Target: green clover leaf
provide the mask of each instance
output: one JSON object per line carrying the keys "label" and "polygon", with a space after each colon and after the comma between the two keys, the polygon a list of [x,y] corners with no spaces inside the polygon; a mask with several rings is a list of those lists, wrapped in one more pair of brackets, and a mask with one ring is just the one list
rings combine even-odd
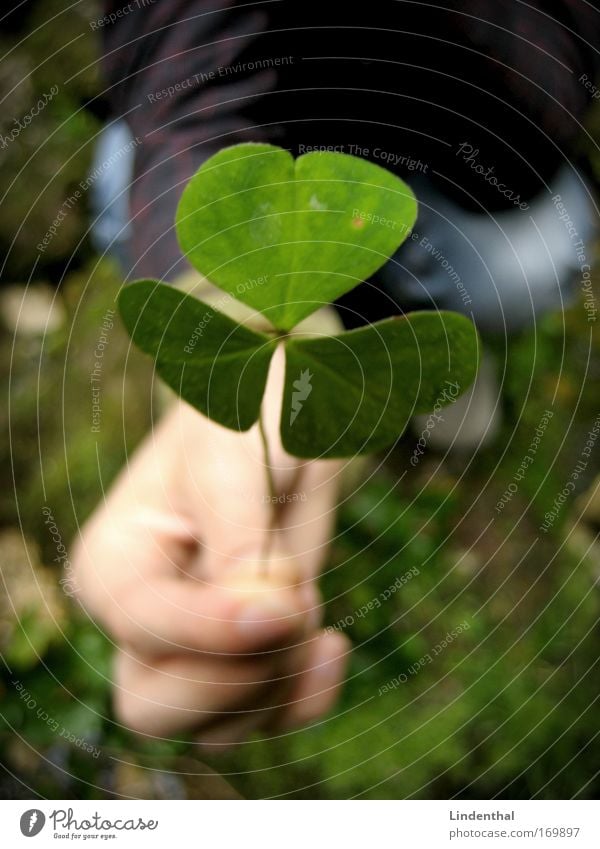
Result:
{"label": "green clover leaf", "polygon": [[268,317],[274,331],[260,334],[191,296],[157,281],[145,280],[126,285],[119,298],[120,313],[134,342],[154,359],[156,371],[180,396],[214,421],[239,432],[249,429],[259,418],[270,362],[277,345],[285,347],[286,371],[281,423],[282,443],[289,453],[303,457],[345,457],[382,449],[397,440],[413,414],[450,403],[470,386],[477,371],[479,340],[473,324],[462,315],[446,312],[422,312],[389,319],[335,336],[301,336],[288,333],[307,315],[362,282],[385,262],[409,233],[416,216],[416,201],[403,181],[375,165],[343,154],[308,154],[294,161],[287,151],[267,145],[245,144],[222,150],[202,166],[185,189],[177,213],[177,231],[181,246],[197,269],[226,292]]}
{"label": "green clover leaf", "polygon": [[[275,146],[249,143],[226,148],[203,164],[184,190],[176,215],[176,227],[181,248],[195,267],[217,286],[265,315],[278,330],[290,330],[303,318],[358,285],[380,268],[406,238],[416,218],[416,199],[406,184],[386,170],[367,161],[340,153],[310,153],[295,159],[286,151]],[[263,279],[263,286],[247,285],[247,281]]]}
{"label": "green clover leaf", "polygon": [[141,279],[125,287],[118,300],[121,316],[132,339],[140,349],[154,358],[156,371],[171,388],[190,404],[207,416],[228,428],[243,431],[252,426],[258,418],[270,361],[277,343],[271,338],[248,329],[190,295],[155,281]]}
{"label": "green clover leaf", "polygon": [[459,314],[448,312],[416,312],[403,317],[396,317],[332,337],[292,338],[286,341],[286,374],[281,425],[282,443],[289,453],[302,457],[347,457],[379,450],[393,443],[404,430],[412,414],[432,411],[435,405],[444,406],[450,403],[470,385],[476,373],[478,358],[478,339],[473,324]]}

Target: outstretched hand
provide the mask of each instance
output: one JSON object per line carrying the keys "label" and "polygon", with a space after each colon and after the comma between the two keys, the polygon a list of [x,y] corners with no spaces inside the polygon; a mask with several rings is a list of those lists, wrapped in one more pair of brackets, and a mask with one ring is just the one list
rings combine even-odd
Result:
{"label": "outstretched hand", "polygon": [[227,745],[245,738],[251,731],[281,729],[313,721],[332,706],[342,681],[349,646],[346,637],[320,630],[320,602],[316,580],[325,558],[333,524],[339,464],[335,461],[300,461],[285,454],[277,437],[283,366],[280,355],[274,358],[265,400],[264,417],[271,450],[271,466],[279,500],[274,506],[269,490],[258,426],[243,434],[225,430],[178,400],[147,438],[82,531],[74,555],[75,574],[83,607],[104,626],[116,644],[114,695],[116,716],[127,726],[142,733],[162,736],[197,728],[201,742]]}

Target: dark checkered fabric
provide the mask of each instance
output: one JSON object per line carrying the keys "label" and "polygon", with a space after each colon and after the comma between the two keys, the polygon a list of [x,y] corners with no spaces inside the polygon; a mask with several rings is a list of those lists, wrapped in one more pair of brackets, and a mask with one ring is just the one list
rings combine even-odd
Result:
{"label": "dark checkered fabric", "polygon": [[286,0],[242,4],[218,0],[134,0],[128,5],[115,0],[105,3],[105,13],[119,13],[114,23],[103,25],[104,67],[113,117],[124,117],[139,140],[132,197],[133,238],[131,275],[172,278],[184,268],[173,230],[174,208],[187,179],[203,161],[220,147],[244,140],[267,140],[289,147],[296,155],[312,145],[338,145],[348,152],[359,152],[404,174],[412,159],[465,206],[501,208],[501,197],[457,158],[457,146],[466,141],[479,151],[480,161],[490,164],[527,198],[539,191],[561,163],[572,156],[593,91],[588,83],[596,78],[600,40],[600,14],[587,0],[467,0],[427,3],[406,0],[352,4]]}

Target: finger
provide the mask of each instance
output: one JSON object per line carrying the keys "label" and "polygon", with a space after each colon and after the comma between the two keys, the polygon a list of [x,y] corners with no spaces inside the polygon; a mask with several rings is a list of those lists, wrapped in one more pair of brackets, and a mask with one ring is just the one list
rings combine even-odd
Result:
{"label": "finger", "polygon": [[320,572],[327,557],[334,526],[341,464],[337,461],[318,461],[304,467],[297,483],[298,491],[286,505],[278,521],[277,545],[287,552],[298,565],[305,580],[316,577]]}
{"label": "finger", "polygon": [[[291,502],[308,497],[306,492],[299,492],[306,477],[306,485],[315,488],[315,508],[330,519],[332,494],[335,488],[334,462],[324,462],[321,476],[311,467],[318,465],[288,456],[281,445],[279,425],[284,369],[283,351],[277,351],[272,362],[262,411],[268,446],[267,458],[258,424],[242,435],[214,425],[206,428],[193,411],[181,404],[175,411],[175,423],[179,436],[180,450],[176,453],[183,457],[180,478],[187,501],[186,508],[192,510],[203,543],[198,574],[213,578],[237,563],[263,557],[267,551],[278,550],[280,559],[285,556],[286,551],[277,531],[278,520],[283,511]],[[203,449],[200,453],[196,449],[200,437]],[[269,477],[274,481],[275,492],[271,491]],[[328,480],[324,486],[323,473]]]}
{"label": "finger", "polygon": [[223,546],[227,555],[236,548],[259,548],[266,531],[271,527],[273,512],[271,508],[268,471],[275,477],[278,491],[286,490],[296,473],[298,461],[283,452],[278,431],[278,411],[272,408],[273,398],[276,406],[281,403],[279,384],[283,378],[283,353],[277,350],[271,364],[263,411],[269,431],[269,464],[268,469],[261,434],[257,423],[245,433],[234,432],[206,420],[187,405],[176,405],[171,414],[172,423],[169,428],[174,454],[180,458],[179,480],[185,503],[181,504],[182,509],[193,514],[203,540],[208,543],[206,555],[210,555],[214,542],[218,553]]}
{"label": "finger", "polygon": [[290,694],[298,689],[298,680],[305,672],[307,665],[314,654],[313,638],[289,649],[276,659],[277,680],[273,680],[268,687],[253,700],[245,705],[245,712],[229,716],[223,715],[216,721],[203,728],[197,738],[200,745],[222,751],[245,742],[252,733],[273,725],[277,717],[290,703]]}
{"label": "finger", "polygon": [[268,729],[272,731],[291,729],[310,723],[329,711],[339,695],[351,646],[350,641],[344,636],[322,632],[317,638],[298,650],[289,653],[285,660],[286,669],[282,669],[282,678],[260,694],[252,705],[247,705],[247,712],[230,716],[224,714],[215,722],[202,729],[197,738],[199,744],[217,751],[225,751],[246,741],[253,732]]}
{"label": "finger", "polygon": [[332,708],[339,694],[343,681],[351,649],[351,644],[348,638],[340,634],[323,632],[308,645],[304,668],[289,693],[288,702],[278,713],[272,725],[273,729],[290,729],[313,722]]}
{"label": "finger", "polygon": [[104,615],[104,620],[116,641],[146,655],[162,655],[180,651],[204,652],[221,656],[266,651],[272,652],[295,642],[314,629],[319,612],[318,595],[314,586],[308,584],[301,588],[278,585],[273,577],[259,577],[256,564],[250,576],[237,573],[219,585],[211,585],[196,581],[167,576],[155,576],[143,583],[137,580],[122,588],[118,604],[112,604]]}
{"label": "finger", "polygon": [[[197,566],[193,573],[213,580],[227,571],[261,559],[276,556],[279,561],[293,562],[305,580],[318,574],[326,555],[334,524],[341,464],[337,461],[308,462],[294,470],[281,471],[274,469],[277,491],[275,497],[269,494],[263,465],[250,455],[236,457],[222,445],[210,451],[212,459],[196,476],[202,475],[203,497],[199,492],[200,483],[188,485],[197,494],[192,498],[199,512],[196,519],[203,545],[200,549]],[[224,466],[237,469],[235,483],[224,484],[226,473]]]}
{"label": "finger", "polygon": [[267,570],[257,554],[241,559],[235,574],[224,575],[218,582],[203,581],[189,574],[187,563],[195,550],[195,542],[184,522],[157,509],[139,507],[126,511],[121,492],[115,497],[88,527],[75,552],[74,561],[83,603],[91,615],[103,622],[116,639],[132,646],[141,653],[166,653],[178,649],[218,652],[244,652],[287,640],[302,631],[316,606],[314,591],[309,587],[298,590],[298,576],[290,564],[289,558],[273,559],[272,567]]}
{"label": "finger", "polygon": [[117,719],[137,733],[159,736],[171,735],[190,728],[203,728],[196,738],[203,746],[222,749],[243,741],[254,731],[269,727],[276,729],[294,727],[312,721],[331,708],[340,688],[349,644],[344,636],[324,633],[301,650],[295,649],[276,659],[263,657],[224,661],[204,656],[198,657],[181,655],[150,662],[123,651],[118,652],[115,662],[114,706]]}
{"label": "finger", "polygon": [[249,740],[252,734],[262,730],[271,725],[280,709],[280,705],[286,701],[290,685],[290,679],[285,679],[281,681],[274,681],[253,699],[244,705],[244,712],[232,714],[220,714],[219,718],[201,729],[196,737],[198,744],[216,754],[227,751]]}
{"label": "finger", "polygon": [[115,659],[114,676],[114,709],[117,719],[129,728],[139,733],[157,736],[166,736],[225,717],[234,716],[275,680],[277,664],[273,660],[253,659],[218,661],[210,658],[185,655],[166,657],[152,663],[124,651],[119,651]]}

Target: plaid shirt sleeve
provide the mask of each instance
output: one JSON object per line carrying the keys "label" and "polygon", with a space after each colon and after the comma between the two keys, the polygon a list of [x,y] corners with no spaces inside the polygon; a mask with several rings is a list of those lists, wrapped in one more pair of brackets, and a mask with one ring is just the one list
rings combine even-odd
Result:
{"label": "plaid shirt sleeve", "polygon": [[124,7],[123,0],[110,1],[104,4],[108,22],[103,28],[104,57],[103,64],[112,116],[125,118],[138,142],[131,193],[132,242],[130,251],[132,259],[131,276],[172,279],[186,269],[173,229],[176,206],[186,182],[204,160],[222,147],[244,140],[259,140],[261,135],[244,115],[247,104],[277,83],[274,71],[220,77],[218,70],[239,62],[252,43],[253,33],[262,31],[266,23],[265,13],[240,11],[228,0],[134,0]]}
{"label": "plaid shirt sleeve", "polygon": [[586,0],[531,0],[526,3],[519,0],[459,0],[454,7],[460,15],[458,26],[463,32],[466,43],[490,56],[496,67],[495,75],[497,84],[507,98],[526,112],[536,124],[556,140],[568,142],[575,132],[572,123],[564,118],[571,115],[578,123],[584,116],[591,98],[590,89],[583,83],[597,79],[600,68],[600,12]]}
{"label": "plaid shirt sleeve", "polygon": [[[262,38],[281,45],[282,52],[293,51],[303,59],[324,45],[317,38],[318,23],[326,16],[340,26],[324,44],[342,56],[351,27],[367,27],[348,50],[365,50],[361,55],[376,55],[381,46],[372,24],[384,24],[386,37],[396,30],[405,40],[414,31],[416,63],[429,61],[417,37],[435,30],[439,38],[429,60],[444,64],[444,43],[458,45],[463,76],[513,105],[558,146],[541,168],[553,168],[576,139],[592,94],[583,81],[596,78],[599,64],[600,14],[587,0],[439,0],[434,10],[419,2],[372,2],[362,9],[339,6],[339,11],[315,0],[284,0],[239,5],[232,0],[145,0],[106,0],[104,9],[109,21],[102,29],[107,90],[113,116],[125,118],[138,140],[131,198],[133,276],[173,278],[185,268],[173,230],[175,207],[186,181],[206,158],[222,146],[245,140],[271,139],[279,116],[277,101],[266,96],[283,88],[288,104],[286,135],[280,136],[289,147],[294,123],[305,128],[309,115],[302,113],[298,122],[288,106],[302,87],[308,92],[302,107],[317,115],[317,99],[323,98],[321,114],[332,113],[337,95],[326,91],[335,63],[299,62],[295,77],[281,81],[282,69],[244,71]],[[413,85],[422,103],[437,98],[462,115],[464,101],[456,103],[456,87],[443,94],[443,74],[436,78],[403,73],[397,84]],[[363,78],[358,78],[366,93],[356,92],[353,109],[359,117],[372,108],[371,124],[388,122],[399,106],[393,95],[381,104],[369,95]],[[538,138],[525,121],[517,127],[507,127],[510,143],[524,162],[538,161]],[[473,106],[471,117],[482,127],[493,127],[503,119],[490,98],[491,106]],[[323,124],[312,122],[312,132],[321,133]],[[505,155],[506,142],[498,146],[498,157]],[[235,74],[222,74],[220,69],[236,67]],[[390,82],[387,76],[378,88],[387,88]],[[405,41],[396,48],[404,56]],[[319,70],[309,77],[309,65]],[[427,84],[436,86],[436,91],[426,91]],[[445,76],[457,75],[455,66]],[[418,120],[409,113],[406,122]]]}

